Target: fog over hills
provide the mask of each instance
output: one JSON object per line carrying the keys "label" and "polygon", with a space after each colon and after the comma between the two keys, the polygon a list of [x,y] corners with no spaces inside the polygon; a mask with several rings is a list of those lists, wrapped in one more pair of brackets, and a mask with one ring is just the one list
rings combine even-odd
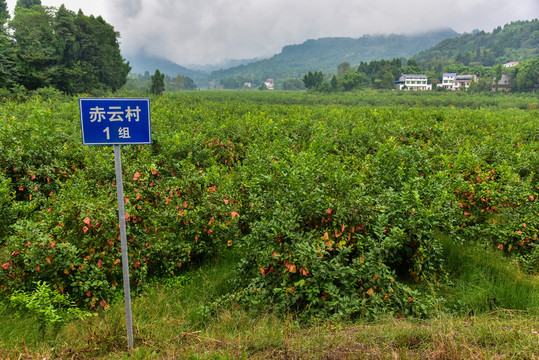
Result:
{"label": "fog over hills", "polygon": [[429,48],[446,39],[459,36],[453,29],[443,29],[425,33],[413,35],[367,35],[359,38],[339,37],[331,37],[307,40],[301,44],[287,45],[283,47],[281,52],[267,59],[229,60],[223,63],[215,65],[194,65],[182,66],[162,58],[139,55],[128,58],[132,67],[132,73],[154,72],[156,68],[170,76],[174,76],[179,73],[185,76],[200,80],[209,74],[208,79],[215,80],[229,76],[265,76],[277,78],[298,77],[311,70],[334,71],[339,63],[346,61],[352,64],[358,64],[362,61],[368,61],[401,57],[407,58]]}

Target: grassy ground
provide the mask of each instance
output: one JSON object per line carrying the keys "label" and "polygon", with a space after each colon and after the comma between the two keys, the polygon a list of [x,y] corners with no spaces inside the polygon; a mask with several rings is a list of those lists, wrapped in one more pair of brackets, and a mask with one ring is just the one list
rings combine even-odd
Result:
{"label": "grassy ground", "polygon": [[129,354],[126,350],[126,335],[123,304],[119,303],[93,317],[69,323],[57,331],[49,328],[44,335],[39,329],[35,319],[14,314],[4,307],[0,316],[0,359],[277,359],[539,359],[539,281],[537,277],[522,274],[503,258],[494,253],[447,244],[446,248],[448,261],[456,277],[455,284],[445,293],[447,306],[455,312],[442,311],[428,320],[386,318],[373,322],[301,324],[291,316],[280,316],[260,310],[246,310],[234,305],[220,309],[209,317],[203,307],[228,290],[227,280],[234,266],[233,258],[191,269],[187,276],[168,279],[148,287],[144,294],[133,299],[133,311],[135,335],[135,349]]}

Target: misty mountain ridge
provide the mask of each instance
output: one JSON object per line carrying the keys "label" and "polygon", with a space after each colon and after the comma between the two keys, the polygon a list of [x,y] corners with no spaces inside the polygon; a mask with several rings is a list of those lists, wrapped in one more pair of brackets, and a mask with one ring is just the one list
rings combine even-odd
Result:
{"label": "misty mountain ridge", "polygon": [[426,69],[440,71],[449,64],[475,65],[490,66],[511,61],[522,61],[539,56],[539,21],[535,19],[530,21],[515,21],[503,27],[499,26],[490,33],[483,31],[475,30],[471,33],[459,34],[450,28],[446,28],[423,33],[404,35],[389,34],[365,35],[359,38],[343,37],[329,37],[307,40],[300,44],[284,46],[280,53],[264,59],[227,60],[218,65],[199,65],[181,66],[165,59],[151,56],[137,56],[129,59],[133,68],[132,72],[142,73],[149,70],[152,74],[156,69],[174,78],[178,73],[191,78],[201,87],[207,86],[209,82],[219,83],[220,79],[239,79],[243,81],[256,83],[269,78],[280,80],[291,78],[300,78],[310,71],[335,72],[339,64],[346,62],[353,66],[374,60],[402,58],[415,60]]}
{"label": "misty mountain ridge", "polygon": [[259,61],[264,59],[260,57],[248,59],[227,59],[216,64],[207,64],[203,65],[197,64],[180,65],[161,56],[152,56],[141,53],[127,57],[132,68],[130,73],[143,74],[147,71],[152,74],[158,68],[160,72],[174,78],[177,74],[193,78],[199,78],[205,76],[213,71],[226,69]]}
{"label": "misty mountain ridge", "polygon": [[157,69],[161,72],[171,77],[175,77],[179,74],[192,78],[197,78],[205,76],[207,72],[185,67],[157,55],[152,56],[141,53],[127,57],[131,67],[131,73],[142,74],[146,72],[153,74]]}
{"label": "misty mountain ridge", "polygon": [[340,63],[347,62],[354,65],[375,60],[399,58],[409,58],[422,51],[430,48],[444,40],[456,37],[460,35],[452,29],[446,28],[423,33],[410,35],[366,35],[360,38],[340,37],[331,37],[308,40],[299,45],[288,45],[282,48],[281,52],[268,59],[224,70],[215,71],[210,74],[209,78],[214,81],[227,77],[236,77],[240,76],[249,79],[272,78],[276,79],[299,78],[309,71],[335,72]]}
{"label": "misty mountain ridge", "polygon": [[200,81],[205,76],[212,80],[217,80],[224,77],[258,73],[262,72],[268,76],[276,78],[299,77],[310,70],[335,71],[338,64],[347,61],[352,64],[358,64],[362,61],[368,61],[401,57],[410,57],[437,44],[446,39],[460,35],[453,30],[448,28],[414,35],[365,35],[359,38],[343,37],[330,37],[307,40],[301,44],[289,45],[284,46],[280,53],[268,58],[238,59],[231,59],[215,65],[179,65],[158,55],[153,56],[140,53],[127,58],[132,66],[131,73],[143,73],[147,71],[151,73],[158,69],[163,73],[172,77],[180,74]]}
{"label": "misty mountain ridge", "polygon": [[226,59],[216,64],[207,64],[203,65],[193,64],[185,65],[187,68],[198,71],[209,73],[214,71],[221,70],[256,62],[265,59],[265,57],[255,57],[257,58],[243,59]]}

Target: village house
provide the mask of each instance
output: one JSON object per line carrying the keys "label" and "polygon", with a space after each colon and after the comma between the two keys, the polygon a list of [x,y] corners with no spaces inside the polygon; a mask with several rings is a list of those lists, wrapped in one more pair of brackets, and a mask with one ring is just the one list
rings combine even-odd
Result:
{"label": "village house", "polygon": [[399,79],[400,80],[395,81],[395,89],[400,90],[412,90],[417,91],[428,90],[432,90],[432,84],[428,84],[428,76],[421,74],[402,74]]}
{"label": "village house", "polygon": [[442,77],[442,81],[439,85],[438,83],[438,87],[442,87],[445,89],[453,89],[453,88],[455,84],[455,77],[458,75],[455,73],[444,73]]}
{"label": "village house", "polygon": [[[492,87],[492,91],[496,91],[496,89],[499,91],[503,91],[507,92],[511,91],[511,77],[506,74],[503,71],[500,79],[496,85],[497,80],[495,76],[493,79]],[[508,68],[513,67],[519,65],[519,62],[512,61],[514,62],[510,62],[503,64],[503,67]]]}
{"label": "village house", "polygon": [[455,73],[444,73],[442,77],[442,82],[436,86],[441,87],[448,90],[457,91],[463,89],[467,90],[472,82],[477,82],[478,79],[476,75],[458,75]]}
{"label": "village house", "polygon": [[275,80],[270,78],[266,80],[264,84],[265,84],[266,88],[269,90],[274,90],[275,85],[274,81]]}
{"label": "village house", "polygon": [[513,67],[519,64],[519,62],[509,62],[502,65],[507,68],[512,67]]}
{"label": "village house", "polygon": [[[511,79],[509,76],[504,73],[502,73],[500,80],[497,85],[498,85],[498,91],[502,91],[509,92],[511,89]],[[496,91],[496,78],[495,76],[492,85],[492,91]]]}
{"label": "village house", "polygon": [[477,82],[477,76],[475,75],[457,75],[455,78],[454,90],[460,90],[462,89],[467,90],[472,82]]}

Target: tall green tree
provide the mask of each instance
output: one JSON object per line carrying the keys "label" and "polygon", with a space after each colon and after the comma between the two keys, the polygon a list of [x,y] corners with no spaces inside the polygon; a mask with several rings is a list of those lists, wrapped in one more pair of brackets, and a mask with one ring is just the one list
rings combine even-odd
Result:
{"label": "tall green tree", "polygon": [[8,35],[7,28],[7,22],[10,17],[6,0],[0,0],[0,88],[10,88],[16,81],[16,73],[13,50],[13,44]]}
{"label": "tall green tree", "polygon": [[164,79],[165,75],[160,73],[160,72],[157,68],[155,72],[151,77],[152,81],[150,91],[153,94],[158,95],[162,95],[165,86],[164,81]]}
{"label": "tall green tree", "polygon": [[381,88],[384,89],[391,89],[394,87],[395,83],[395,79],[392,72],[391,71],[387,71],[383,76],[381,80]]}
{"label": "tall green tree", "polygon": [[80,70],[80,44],[77,40],[77,34],[78,30],[75,22],[77,15],[73,12],[69,10],[62,4],[55,14],[54,23],[54,31],[57,38],[58,56],[57,72],[54,81],[54,86],[63,91],[70,94],[79,93],[85,90],[86,85],[83,81],[85,76]]}
{"label": "tall green tree", "polygon": [[526,61],[520,64],[516,68],[516,76],[512,85],[512,90],[523,92],[536,92],[539,88],[539,58],[535,58]]}
{"label": "tall green tree", "polygon": [[308,73],[303,76],[303,80],[304,84],[307,89],[315,89],[321,85],[323,81],[323,75],[321,71],[315,72],[314,73],[310,71]]}
{"label": "tall green tree", "polygon": [[339,64],[337,68],[337,76],[340,80],[344,74],[348,73],[353,72],[353,70],[349,62],[342,62],[344,63]]}
{"label": "tall green tree", "polygon": [[34,6],[40,6],[42,5],[41,0],[17,0],[16,6],[15,8],[16,12],[17,10],[22,8],[26,9],[30,9]]}
{"label": "tall green tree", "polygon": [[85,83],[90,85],[90,89],[97,88],[109,89],[115,91],[121,88],[125,83],[129,72],[131,68],[128,62],[125,62],[121,54],[118,41],[119,33],[101,17],[85,16],[80,10],[75,19],[77,48],[76,49],[76,59],[74,65],[78,72],[86,75]]}
{"label": "tall green tree", "polygon": [[339,85],[337,77],[334,74],[330,81],[330,87],[332,91],[334,91],[338,90]]}
{"label": "tall green tree", "polygon": [[345,91],[349,91],[355,89],[368,85],[370,82],[365,73],[361,72],[356,72],[354,73],[348,73],[344,74],[344,75],[340,81],[342,87]]}
{"label": "tall green tree", "polygon": [[184,77],[183,89],[186,90],[196,90],[197,88],[197,86],[193,79],[189,77]]}
{"label": "tall green tree", "polygon": [[304,90],[305,88],[304,84],[302,80],[303,79],[290,78],[289,79],[285,79],[282,86],[283,90]]}
{"label": "tall green tree", "polygon": [[10,88],[17,83],[17,75],[18,73],[16,69],[15,63],[13,60],[13,55],[10,46],[5,46],[0,34],[0,88]]}
{"label": "tall green tree", "polygon": [[13,31],[15,60],[17,69],[20,74],[20,84],[30,90],[32,90],[43,87],[52,86],[58,60],[58,51],[56,39],[52,25],[53,18],[50,10],[40,6],[34,6],[31,8],[26,8],[21,6],[15,12],[14,19],[10,22],[10,26]]}
{"label": "tall green tree", "polygon": [[192,79],[181,74],[177,74],[177,76],[173,78],[166,76],[165,79],[165,86],[168,92],[169,91],[193,90],[196,89],[196,85]]}
{"label": "tall green tree", "polygon": [[6,23],[9,18],[9,13],[6,0],[0,0],[0,32],[4,33]]}

